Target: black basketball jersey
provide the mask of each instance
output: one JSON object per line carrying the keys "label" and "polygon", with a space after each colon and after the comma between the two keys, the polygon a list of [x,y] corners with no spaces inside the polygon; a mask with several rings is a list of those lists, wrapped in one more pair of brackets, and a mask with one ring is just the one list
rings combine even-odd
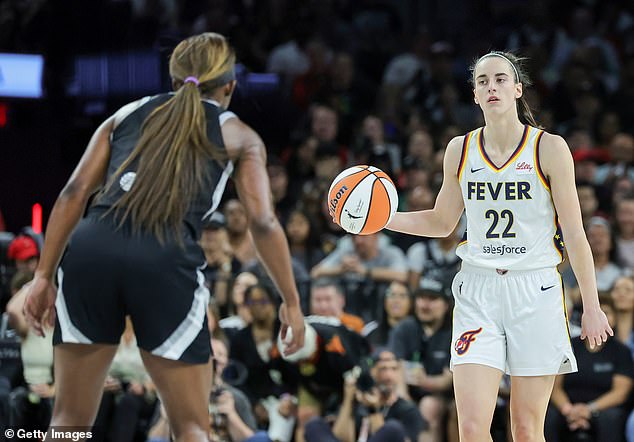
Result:
{"label": "black basketball jersey", "polygon": [[[200,237],[203,220],[211,215],[219,205],[228,179],[233,171],[233,163],[227,160],[225,164],[209,158],[207,181],[202,189],[193,196],[183,222],[185,229],[191,232],[197,241]],[[112,132],[110,141],[111,151],[106,182],[109,183],[113,175],[133,151],[141,135],[141,129],[144,121],[154,110],[171,98],[173,94],[162,94],[146,99],[147,101],[129,114],[124,119]],[[135,161],[118,177],[116,182],[96,199],[91,210],[96,211],[104,211],[110,208],[125,192],[129,191],[134,182],[136,175],[137,162]],[[215,145],[224,150],[224,146],[219,119],[221,110],[214,101],[203,100],[206,118],[208,139]]]}

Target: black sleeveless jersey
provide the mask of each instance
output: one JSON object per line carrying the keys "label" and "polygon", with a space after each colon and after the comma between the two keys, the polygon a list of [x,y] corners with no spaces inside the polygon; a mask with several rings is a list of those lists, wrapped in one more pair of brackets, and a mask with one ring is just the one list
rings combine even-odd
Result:
{"label": "black sleeveless jersey", "polygon": [[[233,171],[233,163],[227,160],[225,165],[210,158],[208,162],[208,173],[206,185],[196,195],[192,195],[188,210],[183,221],[185,230],[190,232],[196,241],[200,238],[203,220],[209,217],[217,208],[220,202],[228,179]],[[110,182],[112,176],[133,151],[139,140],[143,123],[151,112],[171,98],[172,94],[162,94],[150,98],[143,104],[124,118],[111,134],[110,145],[111,151],[107,174],[106,184]],[[137,165],[134,161],[117,179],[109,189],[98,196],[90,210],[96,212],[103,212],[109,209],[125,192],[129,191],[134,182]],[[219,118],[221,110],[214,102],[203,100],[206,117],[208,139],[218,147],[224,150]]]}

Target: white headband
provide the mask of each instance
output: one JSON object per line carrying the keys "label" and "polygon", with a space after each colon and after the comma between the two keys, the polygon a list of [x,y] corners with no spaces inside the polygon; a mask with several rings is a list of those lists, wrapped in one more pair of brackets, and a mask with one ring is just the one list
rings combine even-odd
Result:
{"label": "white headband", "polygon": [[482,60],[491,56],[495,56],[503,59],[507,61],[512,67],[515,74],[516,81],[519,83],[520,81],[520,77],[518,71],[512,61],[502,54],[497,52],[491,52],[487,54],[486,54],[481,57],[480,58],[476,64],[477,65]]}

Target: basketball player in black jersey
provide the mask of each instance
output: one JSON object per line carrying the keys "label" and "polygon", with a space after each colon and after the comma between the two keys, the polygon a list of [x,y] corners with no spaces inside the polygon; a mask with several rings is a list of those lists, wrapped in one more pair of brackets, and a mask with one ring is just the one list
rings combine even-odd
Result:
{"label": "basketball player in black jersey", "polygon": [[[183,40],[175,49],[170,60],[170,72],[175,92],[139,100],[123,107],[96,130],[80,162],[52,209],[42,255],[24,307],[26,317],[40,336],[46,324],[54,326],[56,397],[51,427],[90,426],[95,418],[108,368],[116,351],[126,315],[131,316],[144,363],[158,389],[177,441],[208,441],[208,413],[207,406],[211,385],[210,343],[205,313],[209,297],[201,270],[206,260],[198,243],[202,222],[217,208],[228,177],[233,173],[238,193],[247,210],[252,235],[261,258],[284,298],[280,311],[283,338],[291,328],[284,352],[290,355],[303,346],[304,322],[292,273],[286,239],[274,213],[266,169],[266,150],[259,136],[230,112],[225,112],[235,87],[234,72],[235,55],[223,36],[209,32]],[[90,196],[101,188],[101,192],[81,221]],[[59,263],[57,289],[54,278]]]}

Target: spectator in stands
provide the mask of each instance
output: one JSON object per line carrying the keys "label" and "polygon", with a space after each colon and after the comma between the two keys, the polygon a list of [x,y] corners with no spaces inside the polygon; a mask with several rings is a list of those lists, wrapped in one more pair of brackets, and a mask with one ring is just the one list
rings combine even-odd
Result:
{"label": "spectator in stands", "polygon": [[232,247],[230,243],[226,227],[226,222],[223,214],[219,212],[214,212],[209,219],[204,223],[201,235],[200,242],[201,247],[205,255],[207,265],[202,271],[205,276],[206,284],[213,296],[217,305],[220,309],[222,316],[227,316],[229,312],[229,297],[233,281],[240,271],[241,267],[240,261],[234,256]]}
{"label": "spectator in stands", "polygon": [[327,79],[327,70],[332,58],[332,52],[325,42],[318,38],[313,38],[306,44],[305,51],[309,61],[309,69],[305,72],[295,77],[292,88],[292,95],[294,104],[302,110],[307,109],[310,105],[320,94],[326,85]]}
{"label": "spectator in stands", "polygon": [[359,136],[356,143],[354,155],[356,164],[370,164],[381,169],[392,177],[397,177],[401,171],[401,149],[399,145],[385,140],[385,131],[383,125],[383,121],[376,115],[370,114],[364,118],[362,122]]}
{"label": "spectator in stands", "polygon": [[375,354],[369,375],[355,371],[346,375],[343,400],[336,419],[331,429],[324,419],[311,420],[306,426],[305,435],[307,442],[349,442],[361,439],[371,442],[382,442],[417,441],[425,428],[425,422],[415,405],[398,394],[398,386],[403,380],[399,362],[391,351],[384,349],[378,349]]}
{"label": "spectator in stands", "polygon": [[208,328],[211,337],[221,341],[228,345],[228,340],[227,336],[222,328],[219,323],[221,317],[218,308],[213,299],[211,299],[207,307]]}
{"label": "spectator in stands", "polygon": [[339,52],[334,56],[328,72],[328,81],[323,95],[324,101],[328,103],[337,111],[341,121],[340,127],[341,139],[348,143],[351,139],[353,126],[357,121],[359,115],[374,107],[375,95],[375,86],[366,76],[363,70],[355,67],[353,55],[346,52]]}
{"label": "spectator in stands", "polygon": [[[244,302],[250,311],[252,322],[244,328],[235,333],[230,339],[230,358],[239,362],[247,368],[248,376],[244,384],[238,386],[247,396],[254,407],[259,401],[271,395],[278,397],[283,393],[292,392],[294,387],[293,383],[294,379],[290,365],[281,359],[281,355],[275,340],[280,326],[276,312],[276,304],[274,296],[270,288],[260,283],[247,288],[244,294]],[[278,375],[271,375],[277,370]]]}
{"label": "spectator in stands", "polygon": [[587,230],[588,241],[592,250],[597,280],[597,289],[603,291],[610,290],[617,278],[623,274],[623,269],[618,266],[614,261],[614,246],[611,227],[608,221],[601,217],[593,217],[590,221]]}
{"label": "spectator in stands", "polygon": [[462,233],[464,230],[464,225],[460,222],[451,234],[446,237],[440,238],[433,238],[426,241],[420,241],[411,246],[407,252],[408,267],[409,271],[408,279],[408,283],[411,290],[415,291],[425,279],[430,279],[442,282],[446,286],[450,286],[453,278],[460,268],[461,260],[456,254],[456,249],[462,237]]}
{"label": "spectator in stands", "polygon": [[404,163],[414,164],[419,161],[421,165],[429,164],[433,161],[434,151],[434,145],[432,136],[428,131],[419,129],[413,132],[409,137],[407,147],[407,153],[404,159]]}
{"label": "spectator in stands", "polygon": [[615,237],[616,246],[617,262],[623,267],[627,269],[631,272],[634,271],[634,195],[631,191],[616,202],[615,215],[616,239]]}
{"label": "spectator in stands", "polygon": [[412,310],[412,298],[407,285],[401,282],[393,281],[388,287],[385,293],[383,313],[378,320],[374,320],[365,325],[362,331],[362,335],[364,335],[373,348],[387,347],[390,334],[394,328],[409,316]]}
{"label": "spectator in stands", "polygon": [[634,136],[622,132],[614,135],[608,144],[609,162],[598,167],[596,174],[596,179],[598,183],[611,183],[617,178],[624,175],[634,182]]}
{"label": "spectator in stands", "polygon": [[[597,285],[598,291],[607,291],[611,289],[616,279],[624,274],[624,270],[615,263],[614,256],[614,246],[611,227],[609,223],[605,218],[598,216],[593,216],[588,222],[586,226],[586,232],[591,249],[595,267]],[[572,288],[577,287],[577,281],[569,265],[562,268],[562,277],[566,286]]]}
{"label": "spectator in stands", "polygon": [[[292,146],[287,152],[287,170],[289,175],[290,187],[299,191],[303,191],[304,185],[315,177],[315,171],[316,155],[319,144],[319,140],[315,136],[309,135],[298,141],[296,146]],[[296,196],[300,198],[301,194]]]}
{"label": "spectator in stands", "polygon": [[587,228],[588,225],[591,218],[596,215],[599,206],[598,201],[596,187],[591,183],[584,181],[578,181],[576,186],[582,215],[583,225]]}
{"label": "spectator in stands", "polygon": [[334,277],[339,279],[347,296],[346,300],[350,312],[360,315],[365,320],[370,320],[378,318],[382,304],[382,295],[386,285],[393,281],[405,282],[407,265],[404,253],[398,247],[391,245],[385,234],[377,233],[370,235],[349,235],[340,241],[334,251],[312,269],[311,274],[312,278],[329,277]]}
{"label": "spectator in stands", "polygon": [[[250,402],[243,392],[224,382],[222,375],[228,363],[228,351],[226,345],[221,341],[212,338],[213,361],[215,361],[214,380],[214,387],[210,399],[212,426],[218,423],[218,419],[222,422],[232,442],[243,442],[256,434],[257,429],[256,420]],[[225,416],[219,416],[220,413]]]}
{"label": "spectator in stands", "polygon": [[346,301],[344,292],[341,286],[333,280],[324,278],[314,281],[311,286],[310,307],[311,314],[314,315],[339,319],[343,325],[358,333],[362,332],[364,325],[363,320],[357,316],[344,311]]}
{"label": "spectator in stands", "polygon": [[25,235],[19,235],[11,242],[7,253],[9,258],[15,261],[15,266],[18,271],[25,271],[34,272],[37,266],[39,258],[39,249],[35,240],[29,236]]}
{"label": "spectator in stands", "polygon": [[[371,353],[366,340],[358,333],[347,327],[337,318],[313,315],[306,318],[306,330],[305,347],[295,355],[283,358],[295,365],[299,372],[298,407],[298,430],[296,434],[296,440],[302,440],[305,422],[314,417],[332,414],[341,403],[344,373],[361,364],[366,357]],[[281,343],[278,337],[278,348]]]}
{"label": "spectator in stands", "polygon": [[443,286],[441,282],[428,279],[415,291],[414,316],[406,319],[396,326],[390,335],[389,346],[398,359],[406,361],[406,379],[411,397],[418,403],[421,413],[429,425],[429,433],[433,440],[442,440],[445,430],[443,426],[451,401],[452,376],[449,370],[451,335],[450,317],[451,295],[447,287]]}
{"label": "spectator in stands", "polygon": [[237,331],[242,329],[252,322],[251,309],[245,304],[244,297],[245,291],[250,287],[258,284],[258,279],[253,273],[247,272],[241,272],[236,278],[231,290],[230,309],[233,315],[220,319],[219,324],[229,338]]}
{"label": "spectator in stands", "polygon": [[[590,349],[587,340],[583,341],[579,338],[573,338],[572,343],[579,370],[578,372],[557,376],[555,382],[545,424],[545,437],[548,442],[559,442],[572,433],[579,440],[590,440],[598,442],[615,442],[623,440],[625,419],[627,415],[624,408],[632,387],[634,375],[634,367],[630,350],[615,337],[609,337],[605,343]],[[609,296],[601,295],[600,304],[610,323],[614,325],[614,310],[612,300]]]}
{"label": "spectator in stands", "polygon": [[224,206],[223,211],[226,220],[227,230],[229,237],[229,241],[233,250],[233,254],[240,262],[243,266],[257,259],[255,246],[250,232],[248,229],[248,222],[246,210],[242,203],[236,199],[231,199],[226,202]]}
{"label": "spectator in stands", "polygon": [[267,170],[273,201],[275,207],[276,215],[282,224],[285,224],[291,211],[295,208],[295,203],[297,199],[296,193],[300,190],[289,187],[289,177],[286,168],[279,158],[275,157],[269,157],[267,166]]}
{"label": "spectator in stands", "polygon": [[631,276],[622,276],[616,280],[610,293],[614,306],[614,312],[615,336],[619,341],[627,346],[634,355],[634,280]]}
{"label": "spectator in stands", "polygon": [[301,263],[305,269],[311,269],[324,258],[325,254],[321,248],[319,233],[314,223],[311,219],[308,213],[300,209],[296,209],[291,211],[285,226],[285,230],[291,252],[291,256]]}
{"label": "spectator in stands", "polygon": [[[348,154],[345,146],[338,144],[339,134],[339,117],[337,113],[332,107],[322,104],[315,104],[308,110],[310,135],[316,138],[320,146],[333,146],[333,150],[337,153],[343,165],[346,164],[348,159]],[[318,151],[324,149],[318,147]]]}

